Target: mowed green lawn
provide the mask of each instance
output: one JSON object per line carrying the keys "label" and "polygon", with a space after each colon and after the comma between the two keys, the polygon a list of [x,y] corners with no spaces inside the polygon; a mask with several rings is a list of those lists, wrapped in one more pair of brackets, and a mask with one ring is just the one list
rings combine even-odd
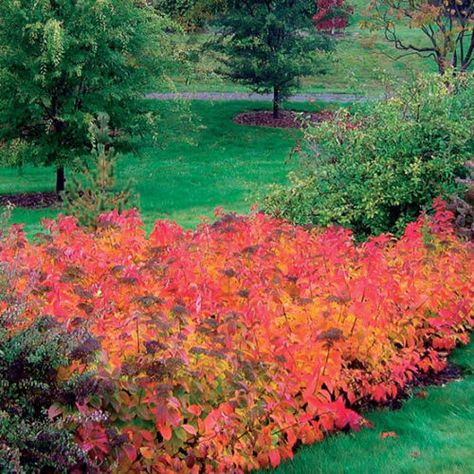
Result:
{"label": "mowed green lawn", "polygon": [[[320,443],[302,448],[295,456],[293,461],[283,463],[274,473],[279,474],[379,474],[406,473],[429,474],[453,473],[466,474],[474,472],[474,341],[469,346],[456,350],[450,360],[465,369],[464,378],[460,381],[453,381],[442,387],[432,387],[426,390],[427,394],[426,398],[414,397],[405,403],[401,409],[396,411],[382,410],[370,413],[367,417],[374,425],[374,429],[365,429],[358,433],[342,434],[331,437]],[[382,439],[381,434],[394,432],[396,436]]]}
{"label": "mowed green lawn", "polygon": [[[291,151],[301,133],[296,130],[288,130],[241,126],[234,123],[232,118],[241,111],[269,107],[271,104],[244,102],[196,102],[191,104],[191,112],[195,122],[191,125],[171,114],[169,103],[150,101],[150,107],[163,110],[166,119],[162,125],[166,130],[163,146],[151,147],[136,143],[137,153],[124,155],[120,160],[117,169],[119,184],[131,179],[135,190],[140,194],[140,207],[148,229],[157,218],[169,218],[187,227],[196,225],[202,216],[212,217],[215,207],[220,206],[229,211],[247,212],[254,201],[256,192],[261,191],[266,185],[283,182],[294,163],[288,160]],[[51,191],[54,186],[54,169],[29,167],[20,170],[14,169],[0,169],[0,193]],[[14,223],[24,223],[29,234],[34,233],[40,229],[39,223],[42,217],[53,217],[59,210],[28,210],[14,209],[13,218]],[[292,108],[318,110],[318,104],[295,104]]]}

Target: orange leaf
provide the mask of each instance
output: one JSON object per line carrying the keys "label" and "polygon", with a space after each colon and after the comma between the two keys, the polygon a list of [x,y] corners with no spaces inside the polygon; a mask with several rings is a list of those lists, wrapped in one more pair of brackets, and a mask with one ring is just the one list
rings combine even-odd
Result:
{"label": "orange leaf", "polygon": [[172,431],[169,425],[163,425],[159,427],[159,430],[165,441],[169,441],[171,439],[172,435]]}
{"label": "orange leaf", "polygon": [[141,447],[140,450],[141,455],[146,459],[150,460],[151,459],[154,457],[154,452],[152,448],[146,447]]}

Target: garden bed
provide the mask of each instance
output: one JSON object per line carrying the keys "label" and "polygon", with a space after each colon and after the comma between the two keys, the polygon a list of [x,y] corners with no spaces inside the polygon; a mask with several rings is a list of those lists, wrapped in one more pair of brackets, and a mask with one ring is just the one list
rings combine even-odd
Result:
{"label": "garden bed", "polygon": [[56,206],[60,203],[60,200],[57,193],[53,192],[33,192],[29,193],[20,193],[16,194],[0,195],[0,207],[10,206],[28,209],[44,209]]}
{"label": "garden bed", "polygon": [[[360,411],[373,406],[390,406],[420,383],[445,382],[461,375],[454,369],[446,370],[447,355],[459,343],[467,343],[472,329],[472,244],[456,239],[451,222],[453,215],[438,201],[434,219],[423,217],[409,225],[400,240],[384,234],[358,246],[349,231],[340,228],[306,229],[258,213],[250,216],[220,215],[218,222],[189,231],[167,221],[158,221],[148,237],[136,212],[102,215],[98,231],[91,233],[77,226],[72,216],[45,222],[48,233],[31,244],[16,227],[0,250],[0,258],[15,269],[18,276],[10,279],[11,287],[24,294],[22,324],[47,314],[73,334],[86,332],[90,337],[75,355],[79,359],[62,373],[63,381],[89,369],[108,385],[107,391],[85,391],[80,406],[82,424],[77,429],[77,443],[100,466],[119,464],[122,471],[196,472],[243,472],[262,467],[276,466],[284,459],[291,458],[298,445],[314,443],[335,432],[368,426]],[[52,412],[57,419],[64,410],[55,405]],[[100,352],[93,358],[88,357],[91,348]]]}
{"label": "garden bed", "polygon": [[278,118],[273,117],[273,111],[260,110],[240,113],[234,117],[234,122],[240,125],[257,126],[276,128],[301,128],[309,124],[314,124],[333,119],[334,114],[331,110],[326,110],[319,112],[313,112],[281,111]]}

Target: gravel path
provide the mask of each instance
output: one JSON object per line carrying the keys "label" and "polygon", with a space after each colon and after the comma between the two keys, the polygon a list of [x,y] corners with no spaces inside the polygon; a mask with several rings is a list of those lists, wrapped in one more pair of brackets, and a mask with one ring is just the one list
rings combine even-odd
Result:
{"label": "gravel path", "polygon": [[[234,100],[265,101],[272,101],[272,94],[242,93],[185,92],[179,93],[153,93],[147,94],[146,98],[161,100],[174,100],[178,99],[193,100],[227,101]],[[292,102],[308,102],[314,100],[326,102],[332,102],[347,103],[365,99],[364,97],[351,94],[311,93],[313,94],[297,94],[288,99]]]}

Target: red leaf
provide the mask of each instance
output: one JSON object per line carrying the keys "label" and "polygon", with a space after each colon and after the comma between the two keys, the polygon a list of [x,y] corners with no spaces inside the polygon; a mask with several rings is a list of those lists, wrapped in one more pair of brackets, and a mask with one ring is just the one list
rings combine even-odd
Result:
{"label": "red leaf", "polygon": [[124,450],[129,460],[133,463],[136,459],[138,455],[137,450],[132,444],[131,444],[128,443],[123,446],[123,450]]}
{"label": "red leaf", "polygon": [[268,453],[268,454],[272,467],[275,468],[280,464],[281,460],[281,458],[279,450],[275,448],[276,449],[271,449]]}

